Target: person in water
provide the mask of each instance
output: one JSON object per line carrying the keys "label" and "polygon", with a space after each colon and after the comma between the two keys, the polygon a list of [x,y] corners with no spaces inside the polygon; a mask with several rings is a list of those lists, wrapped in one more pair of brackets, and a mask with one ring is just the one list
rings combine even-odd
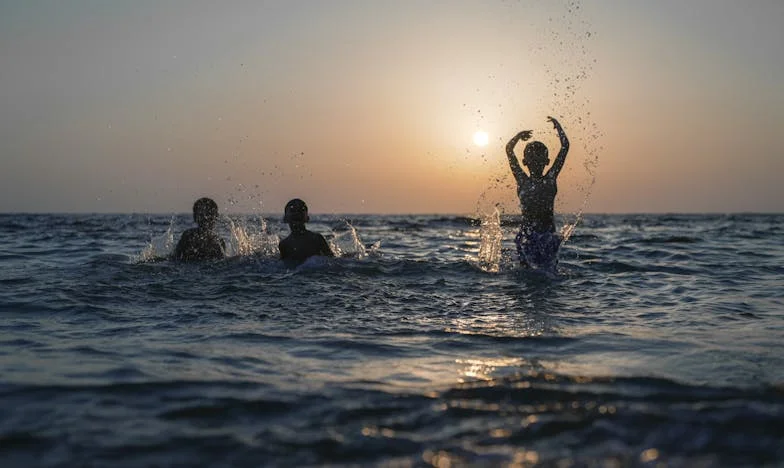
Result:
{"label": "person in water", "polygon": [[218,206],[211,198],[200,198],[193,204],[193,218],[198,227],[186,230],[182,235],[175,249],[174,256],[175,260],[188,262],[193,261],[220,259],[225,257],[225,242],[213,231],[218,217]]}
{"label": "person in water", "polygon": [[291,231],[290,235],[279,243],[279,247],[281,259],[287,263],[296,265],[300,264],[310,257],[315,256],[322,256],[333,257],[334,255],[324,237],[320,234],[307,230],[305,224],[309,221],[308,208],[304,201],[300,199],[292,199],[286,204],[284,212],[284,222],[288,223]]}
{"label": "person in water", "polygon": [[514,152],[514,148],[518,141],[529,140],[533,132],[529,130],[521,131],[510,140],[506,146],[506,151],[511,169],[517,183],[517,188],[522,210],[522,221],[520,231],[516,237],[515,242],[521,263],[526,266],[539,268],[554,269],[557,263],[557,252],[562,239],[555,233],[554,210],[554,203],[557,191],[556,180],[564,164],[569,148],[569,141],[559,122],[554,117],[548,117],[548,121],[552,123],[559,136],[561,148],[553,164],[545,174],[544,170],[550,162],[547,147],[539,141],[532,141],[525,146],[522,162],[528,169],[529,175],[522,169]]}

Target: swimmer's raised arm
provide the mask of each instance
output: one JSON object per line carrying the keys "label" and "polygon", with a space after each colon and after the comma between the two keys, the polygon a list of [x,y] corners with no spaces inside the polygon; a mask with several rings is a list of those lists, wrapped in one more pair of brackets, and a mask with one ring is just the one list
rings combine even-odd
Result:
{"label": "swimmer's raised arm", "polygon": [[514,148],[518,141],[523,140],[523,141],[528,140],[531,136],[532,130],[526,130],[520,132],[510,139],[506,146],[506,151],[512,173],[519,185],[528,178],[527,174],[523,171],[514,152]]}
{"label": "swimmer's raised arm", "polygon": [[549,177],[557,178],[565,162],[565,159],[569,149],[569,141],[563,129],[558,121],[552,117],[548,117],[548,121],[552,123],[558,134],[561,144],[561,148],[553,164],[547,173],[548,178]]}

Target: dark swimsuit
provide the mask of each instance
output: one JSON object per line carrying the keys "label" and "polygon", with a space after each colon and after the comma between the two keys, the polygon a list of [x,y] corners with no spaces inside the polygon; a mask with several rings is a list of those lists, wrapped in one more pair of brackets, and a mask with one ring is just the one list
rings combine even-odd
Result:
{"label": "dark swimsuit", "polygon": [[557,255],[561,241],[561,237],[553,231],[547,231],[541,232],[528,229],[526,226],[522,226],[515,239],[518,254],[521,263],[528,267],[540,269],[553,270],[557,265]]}

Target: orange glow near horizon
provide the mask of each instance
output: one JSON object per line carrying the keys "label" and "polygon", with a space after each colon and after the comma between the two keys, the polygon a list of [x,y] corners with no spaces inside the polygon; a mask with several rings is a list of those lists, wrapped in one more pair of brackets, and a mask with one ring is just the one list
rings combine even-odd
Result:
{"label": "orange glow near horizon", "polygon": [[717,9],[705,0],[663,6],[653,3],[614,5],[579,1],[462,2],[443,9],[436,4],[342,1],[308,4],[310,15],[301,15],[297,3],[194,4],[174,0],[171,5],[123,3],[60,6],[22,3],[0,10],[0,70],[4,70],[0,112],[0,211],[151,212],[187,211],[196,197],[212,196],[225,211],[277,210],[292,196],[307,198],[317,211],[336,213],[469,213],[497,204],[514,213],[517,201],[503,146],[517,131],[530,129],[555,155],[559,142],[546,116],[557,116],[571,140],[571,150],[558,182],[557,210],[607,212],[782,211],[784,197],[778,175],[784,171],[777,128],[784,119],[784,100],[779,90],[784,68],[780,47],[784,34],[775,21],[782,8],[765,4],[743,7],[726,0]]}

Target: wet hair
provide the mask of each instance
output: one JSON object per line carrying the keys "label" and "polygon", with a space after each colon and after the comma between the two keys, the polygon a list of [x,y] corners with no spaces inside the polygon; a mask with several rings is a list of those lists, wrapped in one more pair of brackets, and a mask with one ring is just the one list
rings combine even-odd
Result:
{"label": "wet hair", "polygon": [[542,172],[549,162],[548,151],[546,145],[539,141],[532,141],[526,145],[522,163],[534,172]]}
{"label": "wet hair", "polygon": [[289,201],[286,205],[284,211],[284,222],[291,223],[304,223],[309,220],[308,213],[308,208],[305,202],[300,199],[296,198]]}
{"label": "wet hair", "polygon": [[204,196],[196,201],[193,206],[193,216],[194,220],[198,226],[212,227],[217,219],[218,215],[218,207],[215,201]]}

